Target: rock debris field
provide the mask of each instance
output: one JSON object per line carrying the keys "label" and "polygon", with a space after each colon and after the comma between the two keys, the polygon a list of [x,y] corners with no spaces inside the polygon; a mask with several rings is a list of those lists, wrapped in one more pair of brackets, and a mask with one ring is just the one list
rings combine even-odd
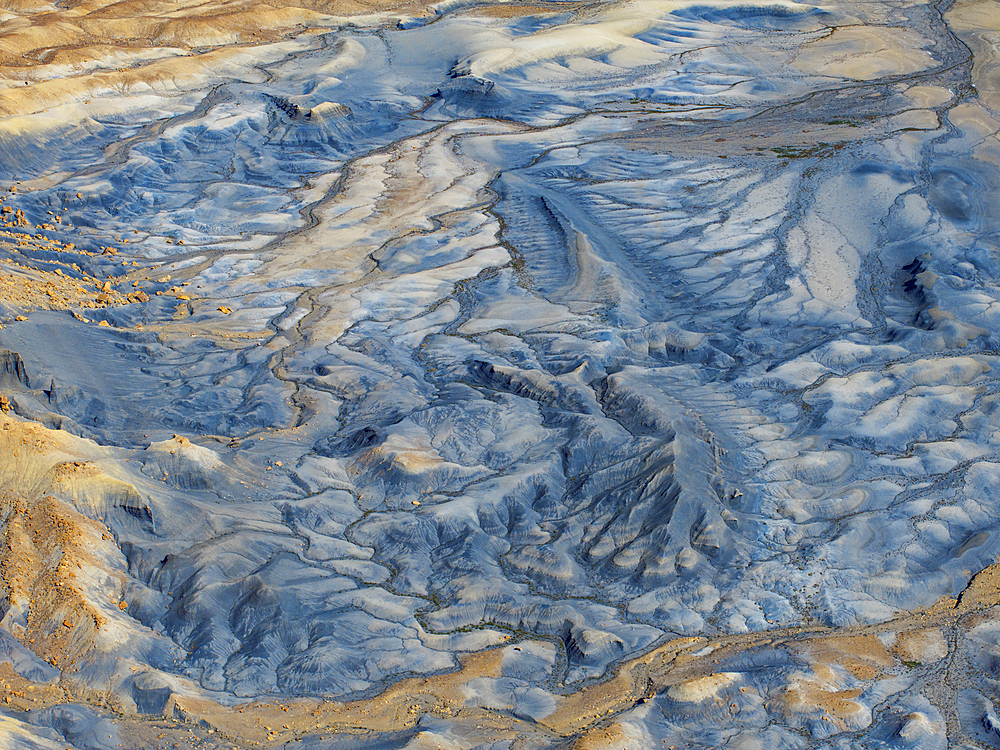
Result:
{"label": "rock debris field", "polygon": [[437,750],[928,749],[1000,747],[1000,341],[1000,1],[682,0],[392,3],[387,0],[9,1],[0,13],[0,748],[12,750]]}

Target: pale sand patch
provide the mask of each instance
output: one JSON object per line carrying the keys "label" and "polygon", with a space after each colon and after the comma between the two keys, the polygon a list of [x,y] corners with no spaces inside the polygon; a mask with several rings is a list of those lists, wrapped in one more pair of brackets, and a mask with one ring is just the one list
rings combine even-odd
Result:
{"label": "pale sand patch", "polygon": [[927,109],[940,106],[950,101],[954,95],[952,91],[944,87],[925,85],[919,85],[907,88],[904,93],[909,98],[920,108]]}
{"label": "pale sand patch", "polygon": [[964,2],[956,2],[945,15],[945,20],[948,25],[972,50],[974,57],[972,76],[980,101],[995,114],[1000,113],[1000,3],[995,0],[968,0]]}
{"label": "pale sand patch", "polygon": [[807,643],[801,648],[801,652],[814,668],[836,664],[840,665],[857,678],[863,680],[870,680],[878,677],[883,669],[893,665],[893,659],[880,640],[870,635],[859,636],[831,637]]}
{"label": "pale sand patch", "polygon": [[934,111],[925,109],[918,109],[901,113],[888,119],[888,126],[893,130],[911,129],[916,130],[933,130],[941,126],[937,115]]}
{"label": "pale sand patch", "polygon": [[925,663],[937,661],[947,655],[949,649],[943,633],[939,627],[906,631],[898,635],[892,651],[901,660],[912,662]]}
{"label": "pale sand patch", "polygon": [[841,27],[834,30],[830,35],[804,45],[792,64],[796,68],[806,73],[859,80],[873,80],[887,76],[910,74],[935,65],[938,61],[925,48],[929,42],[915,32],[891,27]]}
{"label": "pale sand patch", "polygon": [[690,680],[671,686],[667,691],[667,695],[676,701],[697,703],[716,699],[721,691],[739,681],[740,675],[736,673],[725,672],[712,674]]}
{"label": "pale sand patch", "polygon": [[972,153],[975,158],[1000,167],[1000,138],[997,133],[1000,129],[1000,109],[994,109],[998,117],[992,116],[989,109],[984,104],[982,98],[977,101],[959,104],[949,110],[948,116],[951,124],[965,133],[970,140],[978,137],[979,141],[972,147]]}
{"label": "pale sand patch", "polygon": [[467,11],[466,15],[472,15],[506,19],[524,16],[565,12],[573,7],[565,4],[558,6],[550,6],[526,4],[518,4],[501,3],[493,5],[487,5]]}

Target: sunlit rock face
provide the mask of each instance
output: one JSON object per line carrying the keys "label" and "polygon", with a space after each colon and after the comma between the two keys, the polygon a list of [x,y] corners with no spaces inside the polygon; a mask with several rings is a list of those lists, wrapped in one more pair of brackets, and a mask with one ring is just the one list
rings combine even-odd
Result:
{"label": "sunlit rock face", "polygon": [[0,379],[4,603],[0,607],[0,676],[12,702],[0,704],[0,737],[11,747],[277,746],[296,748],[548,747],[921,748],[1000,743],[995,675],[1000,622],[988,576],[952,616],[953,598],[1000,555],[999,355],[1000,3],[637,2],[633,3],[392,7],[386,4],[16,7],[0,28],[0,211]]}

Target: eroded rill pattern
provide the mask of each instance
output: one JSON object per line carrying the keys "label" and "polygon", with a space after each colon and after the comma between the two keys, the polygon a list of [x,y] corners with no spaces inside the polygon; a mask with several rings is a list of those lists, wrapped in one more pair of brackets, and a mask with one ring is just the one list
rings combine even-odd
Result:
{"label": "eroded rill pattern", "polygon": [[[247,697],[369,697],[399,678],[455,671],[464,655],[502,646],[506,667],[464,683],[464,704],[553,728],[569,694],[676,637],[731,637],[779,628],[869,627],[958,594],[998,553],[996,189],[998,160],[993,4],[702,5],[645,3],[487,14],[438,5],[436,18],[314,30],[236,51],[185,80],[119,86],[6,120],[3,177],[14,186],[2,250],[9,277],[36,279],[29,313],[0,329],[10,410],[18,416],[83,439],[59,450],[96,463],[104,479],[62,478],[38,497],[55,497],[110,530],[103,570],[116,594],[85,594],[121,632],[74,667],[74,681],[108,690],[126,711],[161,714],[172,693],[230,705]],[[843,660],[821,675],[815,651],[749,656],[693,687],[656,693],[657,718],[646,708],[620,720],[625,743],[748,741],[791,747],[839,735],[844,742],[896,742],[892,727],[919,712],[923,742],[942,742],[946,728],[971,740],[992,711],[989,688],[965,691],[952,717],[910,667],[963,649],[936,630],[920,649],[883,634],[871,674]],[[3,632],[24,641],[40,627],[10,582]],[[58,298],[55,274],[95,285],[93,305]],[[736,708],[728,736],[715,735],[705,696]],[[814,691],[839,695],[858,709],[828,708]]]}

